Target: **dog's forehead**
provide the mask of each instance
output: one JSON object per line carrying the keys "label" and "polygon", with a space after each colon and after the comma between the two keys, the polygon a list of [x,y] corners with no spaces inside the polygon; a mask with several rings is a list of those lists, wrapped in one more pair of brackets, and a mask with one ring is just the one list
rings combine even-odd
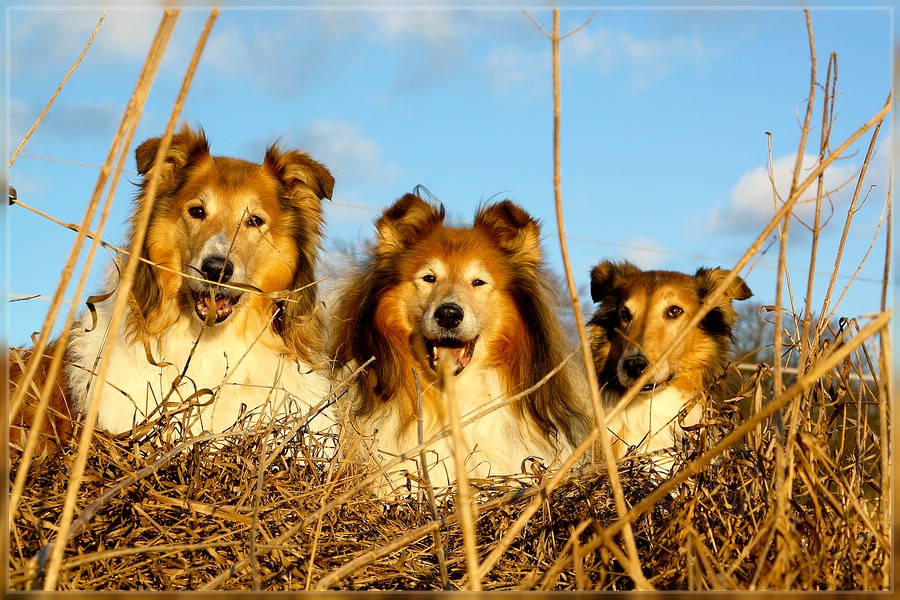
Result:
{"label": "dog's forehead", "polygon": [[699,295],[694,277],[673,271],[658,271],[656,275],[654,284],[650,291],[653,304],[680,304],[695,303],[699,301]]}
{"label": "dog's forehead", "polygon": [[187,197],[195,197],[226,211],[230,209],[241,212],[247,208],[262,206],[277,202],[277,181],[260,165],[237,159],[222,157],[212,157],[212,159],[200,164],[190,175],[183,189]]}
{"label": "dog's forehead", "polygon": [[481,242],[466,235],[467,230],[454,230],[450,229],[438,232],[417,245],[416,252],[410,254],[413,258],[413,267],[416,271],[429,270],[441,275],[459,277],[470,277],[477,276],[491,270],[490,266],[493,262],[492,249]]}
{"label": "dog's forehead", "polygon": [[672,271],[646,271],[636,273],[622,281],[620,287],[620,297],[625,304],[642,304],[652,307],[661,304],[693,303],[698,301],[699,295],[694,278],[688,275]]}

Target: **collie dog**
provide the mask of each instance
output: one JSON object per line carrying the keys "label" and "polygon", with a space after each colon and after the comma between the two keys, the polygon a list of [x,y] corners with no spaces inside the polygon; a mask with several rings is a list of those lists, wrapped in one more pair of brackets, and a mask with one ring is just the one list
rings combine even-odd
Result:
{"label": "collie dog", "polygon": [[[98,427],[115,434],[132,431],[138,423],[160,419],[177,423],[176,435],[224,431],[240,420],[243,425],[267,417],[308,410],[323,401],[329,391],[329,379],[323,367],[322,324],[314,310],[318,292],[313,284],[322,224],[321,199],[331,197],[334,181],[327,168],[300,151],[283,151],[275,145],[268,148],[261,164],[212,155],[204,132],[184,126],[174,136],[161,164],[155,197],[146,196],[162,138],[150,138],[136,149],[137,171],[141,175],[130,235],[133,240],[136,218],[146,203],[152,203],[151,216],[126,313],[118,330],[110,330],[111,313],[117,296],[118,268],[110,270],[107,286],[113,291],[76,321],[68,343],[64,376],[56,388],[65,394],[66,407],[82,415],[95,388],[100,387]],[[105,380],[96,379],[96,366],[102,354],[110,362]],[[323,416],[313,423],[324,428],[329,420]]]}
{"label": "collie dog", "polygon": [[[419,422],[426,441],[448,424],[448,403],[454,401],[464,421],[467,415],[525,392],[566,360],[569,348],[557,317],[558,309],[542,260],[539,223],[510,200],[479,208],[472,227],[454,227],[444,224],[444,208],[407,193],[376,220],[377,239],[360,271],[346,283],[336,308],[334,356],[340,365],[354,368],[375,357],[358,378],[349,409],[351,426],[373,439],[378,458],[387,459],[407,452],[407,458],[418,459],[418,453],[408,454],[419,442]],[[467,470],[473,478],[521,473],[530,457],[551,466],[581,441],[589,427],[589,409],[582,407],[585,381],[577,369],[569,363],[543,385],[463,427]],[[446,486],[457,478],[449,437],[428,448],[429,478],[434,486]],[[418,466],[406,463],[413,479],[421,473]],[[404,481],[396,473],[387,480],[393,484]],[[438,383],[442,370],[450,381]]]}
{"label": "collie dog", "polygon": [[623,456],[630,447],[643,454],[671,448],[684,438],[684,427],[699,424],[707,396],[715,396],[730,360],[733,343],[732,332],[737,317],[731,301],[748,299],[753,294],[741,278],[736,278],[726,291],[720,302],[686,336],[663,361],[657,360],[670,346],[681,329],[698,311],[702,302],[730,273],[726,270],[701,268],[693,275],[670,271],[643,271],[630,263],[603,261],[594,268],[591,275],[591,297],[600,306],[587,324],[597,376],[606,408],[612,408],[637,379],[649,368],[654,369],[649,381],[619,414],[608,423],[617,457]]}

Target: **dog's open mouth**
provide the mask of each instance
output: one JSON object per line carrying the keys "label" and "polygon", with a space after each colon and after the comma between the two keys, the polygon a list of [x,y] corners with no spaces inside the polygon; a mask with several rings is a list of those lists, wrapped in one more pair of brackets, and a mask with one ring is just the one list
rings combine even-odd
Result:
{"label": "dog's open mouth", "polygon": [[660,382],[653,383],[649,383],[640,390],[643,392],[647,392],[657,390],[661,390],[665,388],[670,385],[674,378],[674,374],[666,379]]}
{"label": "dog's open mouth", "polygon": [[[227,288],[218,288],[214,297],[211,293],[215,288],[211,287],[202,291],[190,290],[195,304],[195,311],[198,316],[204,323],[211,324],[219,324],[230,316],[241,295]],[[209,314],[213,311],[214,317]]]}
{"label": "dog's open mouth", "polygon": [[429,359],[429,364],[433,370],[437,370],[438,364],[445,361],[449,362],[454,369],[454,375],[459,375],[470,363],[474,353],[477,338],[467,341],[451,338],[443,338],[435,340],[426,340],[425,344]]}

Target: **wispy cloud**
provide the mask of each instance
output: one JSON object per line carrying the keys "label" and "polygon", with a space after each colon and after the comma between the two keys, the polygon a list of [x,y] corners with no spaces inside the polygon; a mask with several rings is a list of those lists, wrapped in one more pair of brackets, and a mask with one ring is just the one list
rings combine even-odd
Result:
{"label": "wispy cloud", "polygon": [[[777,201],[774,195],[772,182],[767,167],[760,166],[740,176],[732,190],[730,201],[724,206],[717,204],[713,209],[707,221],[707,230],[714,233],[726,233],[764,226],[772,217],[790,192],[796,159],[792,154],[774,160],[772,167]],[[835,162],[826,170],[824,180],[825,206],[823,210],[826,217],[849,201],[858,168],[855,164]],[[795,214],[806,222],[811,224],[815,209],[815,184],[804,193],[795,208]],[[817,156],[805,155],[800,181],[817,165]]]}
{"label": "wispy cloud", "polygon": [[[88,41],[101,15],[102,10],[57,10],[49,9],[13,10],[10,14],[10,64],[11,74],[16,75],[27,71],[44,70],[47,65],[72,64]],[[110,63],[144,57],[149,48],[162,12],[158,9],[136,10],[113,10],[109,11],[84,61],[95,63]]]}
{"label": "wispy cloud", "polygon": [[539,52],[514,45],[508,45],[500,48],[492,48],[485,58],[484,66],[493,89],[498,92],[504,92],[527,85],[541,85],[545,87],[550,71],[550,58],[547,52]]}
{"label": "wispy cloud", "polygon": [[662,268],[666,266],[669,254],[667,250],[661,246],[654,240],[648,238],[637,236],[628,241],[623,247],[623,258],[646,270]]}
{"label": "wispy cloud", "polygon": [[683,68],[701,68],[719,55],[720,51],[712,47],[701,36],[680,34],[666,37],[638,37],[626,32],[588,28],[567,39],[563,49],[573,60],[591,62],[603,73],[618,71],[626,73],[626,80],[632,93],[646,91]]}
{"label": "wispy cloud", "polygon": [[285,143],[296,144],[328,167],[336,178],[338,185],[364,183],[371,185],[387,185],[392,183],[397,173],[397,167],[386,163],[381,149],[376,142],[367,135],[359,125],[339,121],[317,120],[311,122],[303,128],[289,132],[284,139]]}
{"label": "wispy cloud", "polygon": [[[576,66],[591,65],[602,74],[621,76],[629,93],[645,92],[683,69],[700,69],[718,56],[720,51],[712,47],[698,35],[677,35],[666,37],[638,37],[626,32],[618,32],[589,25],[561,42],[562,65]],[[519,39],[504,46],[497,46],[484,58],[484,66],[495,90],[501,91],[549,77],[549,52],[545,44],[524,43]]]}

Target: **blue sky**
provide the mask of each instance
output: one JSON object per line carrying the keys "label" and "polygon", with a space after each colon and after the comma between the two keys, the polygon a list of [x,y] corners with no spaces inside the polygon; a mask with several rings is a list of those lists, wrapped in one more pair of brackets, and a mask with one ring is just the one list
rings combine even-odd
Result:
{"label": "blue sky", "polygon": [[[467,9],[456,3],[393,9],[357,2],[336,10],[272,2],[269,9],[237,9],[223,3],[181,118],[206,130],[214,152],[258,161],[273,140],[308,151],[329,167],[337,180],[333,202],[326,202],[328,250],[334,257],[371,239],[378,212],[419,183],[427,187],[458,221],[470,220],[478,204],[494,197],[509,197],[543,220],[548,264],[561,273],[552,188],[552,102],[550,44],[514,2]],[[784,194],[796,153],[809,84],[810,54],[802,2],[751,9],[710,2],[685,7],[658,1],[640,7],[599,9],[587,27],[562,42],[562,182],[569,247],[578,284],[587,290],[590,268],[603,258],[628,258],[643,267],[694,271],[699,265],[732,267],[775,212],[767,175],[767,132],[771,133],[777,188]],[[111,9],[94,43],[7,176],[21,200],[64,221],[79,223],[161,16],[160,7]],[[43,8],[39,2],[7,9],[7,157],[14,150],[80,52],[103,11],[96,7]],[[881,109],[892,85],[893,12],[879,1],[857,8],[810,3],[822,84],[830,52],[838,53],[838,88],[832,144],[833,148]],[[39,330],[75,234],[13,205],[5,217],[8,342],[18,346]],[[162,134],[193,48],[210,10],[186,1],[134,142]],[[866,183],[870,196],[854,218],[841,273],[852,275],[874,238],[888,191],[892,131],[885,125]],[[869,141],[868,134],[825,177],[835,211],[822,236],[818,271],[830,273],[856,175]],[[867,262],[837,310],[838,317],[877,312],[885,251],[883,229]],[[796,303],[802,306],[809,260],[810,235],[797,220],[791,227],[789,263]],[[132,158],[126,166],[104,240],[121,242],[136,179]],[[777,243],[744,276],[760,303],[774,301]],[[568,3],[560,21],[563,33],[581,25],[593,11]],[[817,154],[823,92],[819,90],[808,154]],[[549,31],[550,5],[530,4],[529,14]],[[101,252],[87,294],[96,293],[107,256]],[[820,306],[828,278],[817,278],[813,306]],[[840,278],[836,296],[848,281]]]}

